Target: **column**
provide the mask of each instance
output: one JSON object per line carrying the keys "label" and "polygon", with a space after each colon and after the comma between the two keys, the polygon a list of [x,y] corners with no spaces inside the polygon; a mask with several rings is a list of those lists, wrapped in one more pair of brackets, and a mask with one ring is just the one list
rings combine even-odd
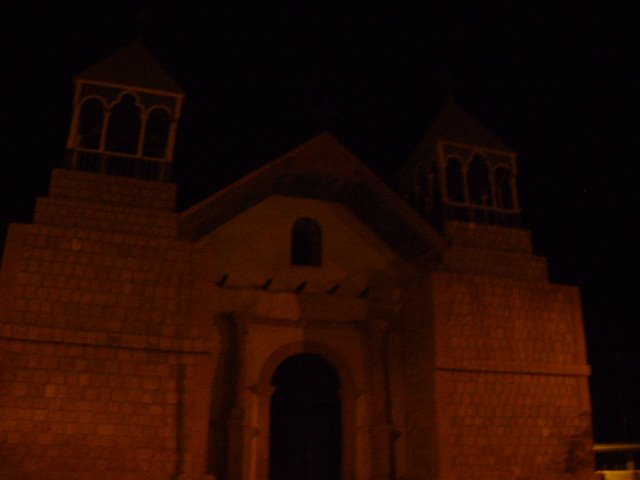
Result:
{"label": "column", "polygon": [[228,476],[229,480],[244,480],[255,478],[255,472],[256,462],[254,445],[258,430],[253,423],[253,413],[258,405],[257,393],[251,389],[247,381],[247,366],[249,323],[249,318],[238,315],[235,319],[235,326],[237,330],[238,348],[238,371],[234,405],[229,423],[229,455]]}
{"label": "column", "polygon": [[371,405],[371,443],[372,447],[371,474],[371,479],[387,480],[391,478],[392,457],[391,453],[392,439],[392,429],[388,409],[388,390],[386,368],[386,341],[388,326],[388,321],[379,319],[374,319],[369,322],[370,336],[370,357],[371,393],[370,397]]}
{"label": "column", "polygon": [[176,480],[214,480],[214,476],[206,473],[207,467],[207,461],[206,457],[210,411],[211,384],[214,373],[215,361],[211,355],[185,353],[181,359],[179,384],[181,390],[180,394],[181,400],[178,406],[181,420],[179,426],[179,473]]}

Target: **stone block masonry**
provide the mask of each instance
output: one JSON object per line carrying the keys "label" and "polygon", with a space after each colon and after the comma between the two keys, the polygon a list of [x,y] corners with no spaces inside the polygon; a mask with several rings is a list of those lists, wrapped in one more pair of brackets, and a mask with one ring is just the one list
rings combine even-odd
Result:
{"label": "stone block masonry", "polygon": [[102,205],[115,204],[138,208],[144,208],[150,210],[170,212],[174,211],[176,198],[176,184],[141,180],[124,177],[109,176],[71,170],[53,169],[49,193],[49,198],[72,198]]}
{"label": "stone block masonry", "polygon": [[588,451],[590,446],[580,442],[591,421],[588,407],[583,401],[586,385],[582,377],[537,374],[465,371],[452,370],[438,372],[437,388],[441,389],[441,396],[447,400],[441,411],[442,449],[450,453],[449,466],[450,478],[481,478],[491,471],[491,478],[507,479],[531,476],[535,478],[576,472],[577,468],[570,462],[576,448]]}
{"label": "stone block masonry", "polygon": [[179,320],[188,315],[192,283],[191,253],[186,243],[174,240],[134,235],[38,225],[12,225],[6,245],[3,274],[5,278],[5,304],[8,308],[3,322],[26,326],[37,326],[72,330],[76,332],[107,332],[117,335],[139,335],[173,338],[177,335],[192,338],[200,336],[197,332],[177,331]]}
{"label": "stone block masonry", "polygon": [[39,201],[34,225],[11,225],[5,248],[0,295],[6,307],[2,323],[65,330],[77,334],[84,332],[112,334],[108,343],[124,343],[141,347],[141,340],[133,337],[155,338],[148,345],[178,348],[181,339],[203,338],[201,332],[191,330],[188,321],[193,289],[191,244],[176,238],[177,214],[172,213],[176,186],[154,182],[102,176],[89,173],[55,170],[52,177],[51,197]]}
{"label": "stone block masonry", "polygon": [[[392,467],[400,479],[583,480],[592,470],[588,375],[578,289],[549,283],[546,260],[533,254],[528,231],[450,221],[444,226],[449,245],[427,262],[394,264],[400,260],[350,215],[335,216],[335,205],[291,197],[273,197],[214,230],[202,240],[181,238],[178,214],[174,213],[175,187],[162,183],[55,170],[49,197],[38,200],[33,225],[11,224],[5,246],[0,280],[0,480],[202,480],[246,470],[246,479],[268,473],[270,380],[263,363],[283,351],[306,352],[324,352],[344,369],[344,388],[358,386],[358,393],[342,403],[345,412],[344,463],[357,478],[388,477]],[[307,214],[322,220],[326,265],[315,267],[290,265],[291,223]],[[379,287],[390,289],[389,296],[355,297],[364,286]],[[379,361],[372,377],[365,375],[366,354]],[[374,337],[363,325],[386,325]],[[304,280],[317,290],[293,291]],[[256,331],[249,348],[243,339],[251,331]],[[336,274],[345,278],[331,294]],[[360,355],[360,333],[369,353]],[[277,281],[260,288],[277,271]],[[348,341],[345,332],[359,332]]]}
{"label": "stone block masonry", "polygon": [[66,472],[66,478],[90,478],[89,473],[140,472],[166,477],[175,470],[177,433],[176,411],[179,395],[177,388],[178,355],[174,353],[74,344],[3,339],[0,344],[0,443],[2,450],[0,457],[0,478],[9,479],[10,472],[25,474],[30,471],[51,472]]}
{"label": "stone block masonry", "polygon": [[173,185],[58,170],[53,173],[49,198],[39,199],[33,225],[10,225],[0,279],[0,300],[4,307],[0,317],[0,479],[16,479],[167,479],[179,474],[183,421],[181,405],[189,402],[183,376],[203,352],[211,349],[201,328],[192,323],[193,263],[191,244],[176,238],[177,215],[173,212],[176,189]]}
{"label": "stone block masonry", "polygon": [[[445,226],[450,243],[438,265],[424,272],[423,282],[413,294],[404,315],[404,363],[407,406],[407,448],[409,477],[416,478],[513,480],[518,479],[566,479],[589,478],[593,471],[590,426],[590,405],[587,380],[589,372],[586,359],[579,293],[576,287],[549,284],[545,260],[532,254],[529,232],[499,227],[450,222]],[[433,453],[429,458],[424,455],[425,450]]]}

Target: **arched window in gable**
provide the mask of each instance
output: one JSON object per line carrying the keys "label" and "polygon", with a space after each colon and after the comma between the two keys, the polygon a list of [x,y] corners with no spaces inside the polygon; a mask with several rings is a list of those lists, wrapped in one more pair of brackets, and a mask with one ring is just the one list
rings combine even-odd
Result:
{"label": "arched window in gable", "polygon": [[447,159],[446,168],[446,178],[447,196],[449,200],[457,202],[465,202],[464,189],[464,181],[461,161],[456,157],[451,157]]}
{"label": "arched window in gable", "polygon": [[146,128],[143,151],[143,156],[155,158],[166,158],[166,150],[171,120],[169,113],[164,108],[154,108],[149,114],[147,119]]}
{"label": "arched window in gable", "polygon": [[297,219],[293,226],[291,236],[291,265],[321,266],[322,262],[322,231],[320,225],[314,220],[310,218],[304,217]]}
{"label": "arched window in gable", "polygon": [[479,155],[475,155],[469,164],[468,171],[468,176],[469,200],[471,204],[486,206],[493,206],[493,200],[489,175],[489,167],[483,158]]}
{"label": "arched window in gable", "polygon": [[107,151],[131,154],[137,154],[140,134],[141,122],[141,113],[133,95],[127,94],[122,96],[119,102],[112,107],[109,123],[106,141],[106,147]]}
{"label": "arched window in gable", "polygon": [[504,209],[509,210],[513,210],[513,197],[511,185],[511,179],[510,170],[505,167],[498,167],[495,171],[495,178],[496,198],[497,206]]}
{"label": "arched window in gable", "polygon": [[103,103],[96,98],[90,98],[83,103],[81,107],[80,116],[78,127],[78,145],[83,148],[98,150],[100,146],[104,121],[104,114],[105,108]]}

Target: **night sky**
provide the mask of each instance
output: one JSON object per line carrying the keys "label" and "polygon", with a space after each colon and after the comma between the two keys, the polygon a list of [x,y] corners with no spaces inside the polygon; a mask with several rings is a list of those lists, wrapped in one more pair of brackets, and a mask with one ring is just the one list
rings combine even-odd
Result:
{"label": "night sky", "polygon": [[636,306],[639,282],[637,252],[640,241],[640,162],[638,76],[632,71],[640,49],[639,12],[612,8],[610,1],[588,8],[577,2],[517,2],[494,5],[479,1],[474,8],[453,2],[417,7],[379,7],[311,2],[263,2],[263,6],[223,8],[206,2],[21,2],[19,9],[9,1],[2,5],[2,79],[0,93],[2,236],[8,222],[30,222],[36,197],[45,195],[51,168],[61,166],[71,111],[73,75],[140,37],[188,93],[178,136],[173,179],[180,185],[180,211],[324,130],[328,130],[395,188],[396,175],[449,95],[519,153],[519,186],[525,226],[533,230],[535,252],[548,258],[553,282],[579,285],[582,291],[590,364],[596,441],[640,441],[640,319]]}

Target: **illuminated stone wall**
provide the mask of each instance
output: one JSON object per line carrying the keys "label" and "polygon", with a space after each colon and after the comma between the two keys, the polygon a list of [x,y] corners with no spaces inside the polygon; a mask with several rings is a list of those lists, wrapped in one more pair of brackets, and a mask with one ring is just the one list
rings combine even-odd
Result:
{"label": "illuminated stone wall", "polygon": [[[178,238],[179,216],[172,211],[176,188],[172,185],[68,171],[54,171],[49,198],[38,199],[34,225],[11,225],[6,243],[0,283],[0,480],[211,480],[211,472],[223,478],[263,478],[268,473],[270,374],[290,355],[307,351],[326,357],[341,376],[344,419],[344,471],[349,479],[389,478],[457,480],[576,480],[590,477],[592,470],[589,397],[580,300],[577,288],[549,284],[545,258],[533,255],[527,231],[452,222],[446,225],[449,245],[440,256],[407,263],[341,203],[274,195],[237,214],[196,241]],[[290,265],[290,229],[297,217],[312,216],[324,229],[323,267]]]}
{"label": "illuminated stone wall", "polygon": [[[190,245],[172,238],[140,233],[124,233],[123,230],[134,230],[147,219],[155,215],[176,216],[170,213],[160,214],[150,208],[128,207],[116,204],[124,198],[122,184],[119,190],[114,189],[112,201],[101,205],[78,197],[73,190],[51,189],[59,194],[40,203],[36,223],[32,225],[12,225],[7,239],[3,261],[3,302],[9,307],[3,318],[4,323],[26,326],[38,326],[52,329],[49,338],[67,337],[73,333],[81,342],[88,334],[106,343],[122,343],[138,347],[168,347],[179,338],[201,338],[200,332],[189,331],[188,320],[192,290],[192,265]],[[145,192],[137,184],[129,184],[132,196],[141,191],[152,201],[156,201],[156,191]],[[70,198],[81,205],[77,208],[61,205]],[[64,172],[65,179],[88,175],[75,172]],[[58,172],[54,179],[54,187],[61,184],[62,172]],[[93,222],[102,217],[103,228],[97,229]],[[55,211],[42,215],[42,204]],[[122,178],[125,187],[131,180]],[[122,212],[115,214],[113,208],[120,208]],[[74,226],[59,226],[66,222]]]}
{"label": "illuminated stone wall", "polygon": [[399,437],[396,441],[397,469],[399,474],[411,479],[426,478],[439,478],[440,463],[437,444],[438,438],[437,413],[435,401],[435,355],[431,290],[427,283],[420,282],[412,292],[403,311],[402,321],[397,330],[400,346],[398,352],[404,376],[404,389],[405,404],[402,413],[404,418],[395,418],[396,424],[401,427]]}
{"label": "illuminated stone wall", "polygon": [[190,244],[175,239],[176,214],[172,214],[175,186],[71,171],[54,171],[50,197],[38,201],[34,225],[10,225],[3,259],[0,296],[4,308],[0,322],[0,478],[54,478],[66,471],[64,478],[85,479],[116,478],[116,472],[141,473],[146,478],[167,478],[175,473],[184,420],[178,410],[185,402],[191,366],[201,361],[203,351],[212,350],[201,330],[192,325],[192,262]]}
{"label": "illuminated stone wall", "polygon": [[531,478],[589,478],[593,471],[591,451],[590,412],[586,360],[579,293],[576,288],[548,283],[544,260],[532,255],[527,231],[452,222],[448,227],[451,245],[441,265],[430,275],[433,303],[433,318],[436,377],[435,387],[438,409],[438,447],[440,451],[442,478],[487,478],[498,479]]}
{"label": "illuminated stone wall", "polygon": [[156,182],[147,182],[121,177],[112,177],[76,171],[54,170],[52,174],[49,196],[37,200],[34,222],[45,225],[87,229],[94,231],[130,233],[165,238],[176,237],[177,216],[174,212],[176,191],[175,185]]}
{"label": "illuminated stone wall", "polygon": [[164,479],[175,470],[177,440],[176,407],[179,398],[177,388],[178,357],[176,353],[102,346],[95,343],[56,342],[4,339],[0,343],[0,414],[2,447],[0,473],[2,479],[29,477],[29,472],[33,471],[34,478],[55,478],[56,472],[67,472],[66,478],[88,478],[89,472],[96,474],[89,478],[109,478],[109,472],[144,472]]}

